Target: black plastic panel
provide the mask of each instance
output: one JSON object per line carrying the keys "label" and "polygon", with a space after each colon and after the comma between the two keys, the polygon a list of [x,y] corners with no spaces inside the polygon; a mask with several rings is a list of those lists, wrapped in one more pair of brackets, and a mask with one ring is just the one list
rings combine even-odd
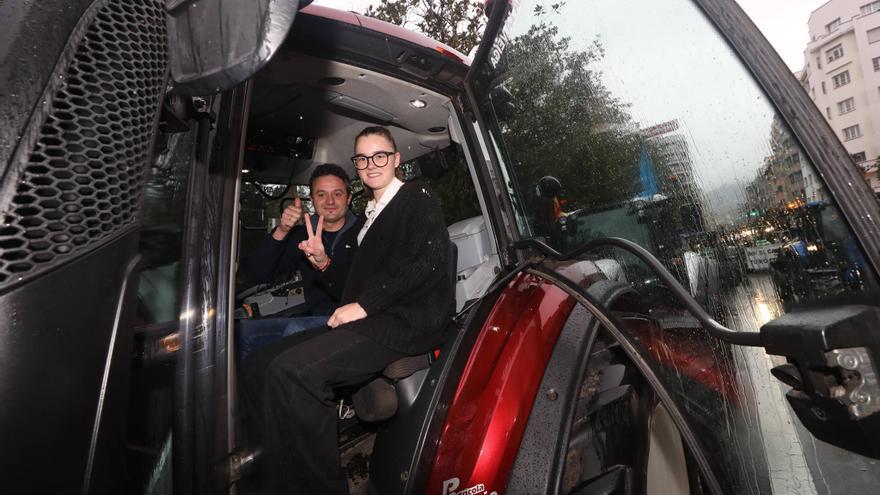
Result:
{"label": "black plastic panel", "polygon": [[39,103],[44,89],[51,77],[59,56],[83,13],[94,0],[5,0],[0,3],[0,17],[3,26],[0,30],[0,101],[0,120],[4,125],[0,126],[0,174],[1,178],[31,114]]}
{"label": "black plastic panel", "polygon": [[[423,46],[354,25],[317,16],[301,13],[297,18],[290,35],[285,42],[284,49],[362,66],[429,88],[444,94],[459,92],[468,68],[463,62],[457,62]],[[411,59],[423,61],[424,66],[414,67],[407,62]]]}
{"label": "black plastic panel", "polygon": [[559,337],[546,369],[532,409],[506,489],[508,493],[556,493],[557,483],[561,475],[560,471],[564,465],[568,439],[565,435],[569,430],[590,351],[598,330],[598,322],[584,306],[577,305],[572,311]]}
{"label": "black plastic panel", "polygon": [[71,37],[71,58],[61,58],[40,110],[33,115],[24,136],[33,138],[33,142],[23,139],[0,188],[0,210],[4,217],[0,232],[0,292],[101,245],[135,222],[145,182],[156,113],[164,87],[167,57],[162,5],[159,1],[132,2],[117,0],[94,5],[86,15],[92,21]]}
{"label": "black plastic panel", "polygon": [[[0,436],[5,454],[0,457],[0,473],[4,493],[81,493],[90,456],[93,460],[92,493],[118,493],[114,484],[123,474],[121,467],[113,463],[120,461],[123,438],[120,420],[124,419],[131,344],[131,327],[127,311],[122,310],[104,396],[101,391],[126,268],[137,249],[136,234],[132,233],[15,291],[0,296],[0,377]],[[103,419],[97,430],[93,455],[92,439],[95,432],[99,400],[103,405]],[[129,292],[137,285],[131,279],[128,283]]]}

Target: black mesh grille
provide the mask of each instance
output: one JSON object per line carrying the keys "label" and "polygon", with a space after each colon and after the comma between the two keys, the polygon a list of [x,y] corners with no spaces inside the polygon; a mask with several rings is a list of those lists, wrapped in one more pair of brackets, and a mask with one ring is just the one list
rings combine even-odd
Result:
{"label": "black mesh grille", "polygon": [[39,131],[39,138],[28,158],[11,203],[5,208],[3,224],[0,228],[0,287],[45,270],[77,254],[94,247],[132,223],[136,218],[148,168],[152,127],[163,85],[167,57],[163,11],[161,1],[106,1],[86,29],[68,66],[57,71],[57,88]]}

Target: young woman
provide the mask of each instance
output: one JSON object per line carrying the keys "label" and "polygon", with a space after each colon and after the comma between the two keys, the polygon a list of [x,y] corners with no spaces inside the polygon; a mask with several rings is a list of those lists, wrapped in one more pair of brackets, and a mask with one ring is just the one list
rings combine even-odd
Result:
{"label": "young woman", "polygon": [[265,469],[269,486],[283,493],[347,493],[347,481],[341,469],[338,453],[334,388],[365,383],[392,362],[406,356],[427,352],[437,347],[454,311],[454,285],[447,275],[451,245],[439,205],[422,182],[403,183],[395,176],[401,160],[391,133],[384,127],[369,127],[357,134],[352,161],[371,198],[366,209],[366,220],[358,235],[359,246],[347,277],[340,307],[331,315],[327,326],[298,333],[254,352],[244,364],[242,395],[251,447],[265,448],[261,469]]}

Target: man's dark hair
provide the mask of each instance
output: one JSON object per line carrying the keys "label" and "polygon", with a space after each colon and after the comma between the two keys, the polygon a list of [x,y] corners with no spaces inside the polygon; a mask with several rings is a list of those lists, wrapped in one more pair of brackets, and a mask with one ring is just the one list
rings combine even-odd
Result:
{"label": "man's dark hair", "polygon": [[350,182],[350,178],[343,168],[335,164],[323,164],[316,167],[313,171],[310,177],[309,182],[310,192],[313,187],[314,181],[318,178],[324,176],[335,176],[342,180],[346,187],[347,192],[350,196],[352,192]]}

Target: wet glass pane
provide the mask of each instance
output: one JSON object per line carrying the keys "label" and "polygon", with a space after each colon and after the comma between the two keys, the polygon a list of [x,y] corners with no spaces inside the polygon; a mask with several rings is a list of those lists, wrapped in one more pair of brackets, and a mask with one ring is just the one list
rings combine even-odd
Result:
{"label": "wet glass pane", "polygon": [[185,132],[165,134],[161,132],[158,138],[146,190],[143,221],[141,225],[139,249],[142,259],[138,290],[138,316],[142,324],[165,322],[177,319],[179,306],[178,293],[178,269],[182,246],[184,215],[186,204],[185,199],[190,168],[192,162],[195,131],[191,129]]}
{"label": "wet glass pane", "polygon": [[[815,169],[745,68],[698,9],[687,0],[618,2],[591,0],[551,4],[523,0],[517,6],[491,56],[493,70],[479,75],[477,89],[514,203],[520,207],[518,223],[522,236],[541,236],[559,251],[567,251],[597,237],[624,237],[650,250],[718,321],[740,331],[757,331],[764,323],[794,308],[815,306],[831,300],[877,304],[877,283],[854,237]],[[645,354],[649,356],[703,444],[723,488],[730,493],[868,493],[880,479],[880,464],[817,441],[800,424],[783,397],[788,388],[770,376],[770,369],[784,361],[755,349],[731,346],[712,339],[644,264],[621,251],[607,250],[584,256],[601,266],[607,277],[635,287],[645,308],[640,314],[620,315]]]}
{"label": "wet glass pane", "polygon": [[[139,250],[143,260],[139,266],[137,315],[139,330],[135,331],[136,355],[143,356],[141,349],[148,348],[153,335],[173,332],[180,313],[179,282],[188,182],[193,160],[197,124],[188,121],[189,128],[180,132],[158,132],[146,190],[143,218],[141,222]],[[135,359],[131,372],[127,421],[125,493],[161,494],[171,492],[173,385],[174,366],[172,362],[154,363],[143,367],[142,359]]]}

